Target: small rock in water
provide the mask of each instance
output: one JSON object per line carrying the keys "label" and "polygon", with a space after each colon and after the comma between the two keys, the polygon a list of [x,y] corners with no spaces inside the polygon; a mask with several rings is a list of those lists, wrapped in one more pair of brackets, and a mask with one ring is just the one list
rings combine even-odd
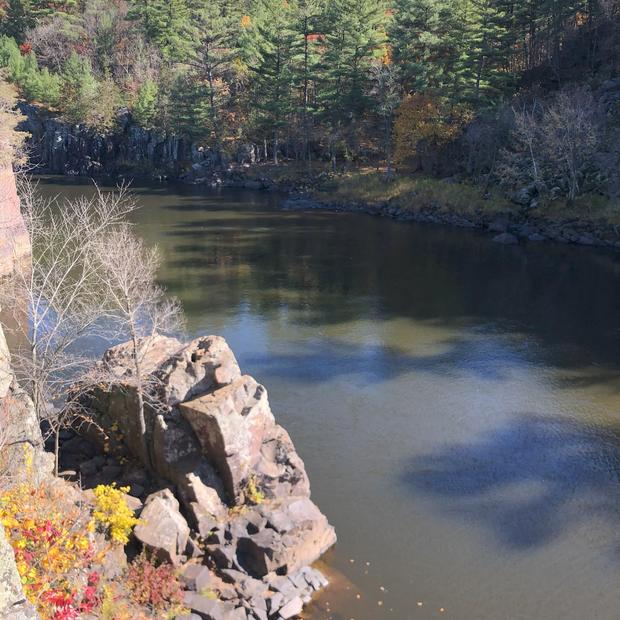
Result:
{"label": "small rock in water", "polygon": [[513,245],[518,243],[518,240],[516,236],[510,233],[502,233],[495,236],[492,240],[497,243],[508,245]]}

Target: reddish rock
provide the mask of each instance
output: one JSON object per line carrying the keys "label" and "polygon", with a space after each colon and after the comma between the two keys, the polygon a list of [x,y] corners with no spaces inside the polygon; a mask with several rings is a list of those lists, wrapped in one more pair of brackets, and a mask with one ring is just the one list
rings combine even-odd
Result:
{"label": "reddish rock", "polygon": [[29,237],[20,212],[20,202],[16,191],[15,180],[12,168],[8,166],[0,169],[0,276],[6,276],[12,272],[16,263],[26,259],[30,253]]}
{"label": "reddish rock", "polygon": [[192,427],[202,447],[204,453],[214,464],[223,480],[225,488],[230,498],[238,500],[243,493],[243,489],[261,456],[261,449],[268,429],[274,426],[275,422],[269,406],[266,390],[251,377],[244,375],[229,385],[180,406],[181,413]]}

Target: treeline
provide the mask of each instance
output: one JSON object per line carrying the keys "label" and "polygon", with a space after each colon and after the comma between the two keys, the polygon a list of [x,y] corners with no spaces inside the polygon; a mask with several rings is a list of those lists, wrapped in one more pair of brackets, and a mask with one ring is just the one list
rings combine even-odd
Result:
{"label": "treeline", "polygon": [[113,131],[119,108],[127,107],[142,127],[163,129],[202,143],[222,157],[230,156],[242,142],[260,145],[258,156],[273,159],[376,160],[381,157],[391,163],[393,149],[402,162],[416,153],[416,144],[451,141],[476,118],[491,114],[526,87],[561,88],[569,79],[598,71],[618,21],[619,0],[62,0],[51,3],[43,0],[6,0],[0,3],[1,18],[0,65],[5,66],[26,97],[60,111],[72,122],[89,124],[100,131]]}

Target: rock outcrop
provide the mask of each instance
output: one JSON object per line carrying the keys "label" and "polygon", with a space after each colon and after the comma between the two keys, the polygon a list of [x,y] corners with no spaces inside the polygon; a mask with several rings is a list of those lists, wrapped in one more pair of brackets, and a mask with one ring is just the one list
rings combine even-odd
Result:
{"label": "rock outcrop", "polygon": [[0,168],[0,277],[8,275],[12,272],[17,261],[25,260],[29,256],[30,250],[29,239],[20,210],[20,202],[16,190],[15,179],[12,168],[8,165]]}
{"label": "rock outcrop", "polygon": [[[28,396],[22,391],[17,383],[11,367],[11,359],[2,328],[0,326],[0,475],[17,479],[26,471],[25,462],[31,463],[29,468],[32,475],[40,478],[49,474],[53,466],[51,456],[44,453],[43,442],[37,417],[32,403]],[[0,618],[7,620],[26,620],[38,618],[34,608],[25,600],[15,562],[13,551],[5,538],[3,529],[0,524]]]}
{"label": "rock outcrop", "polygon": [[[202,582],[187,598],[186,603],[201,618],[293,618],[312,594],[327,583],[322,575],[309,567],[336,542],[334,529],[310,498],[310,486],[304,466],[287,432],[277,424],[270,407],[266,389],[250,376],[242,375],[233,353],[222,338],[214,336],[199,338],[185,345],[173,339],[158,336],[140,343],[145,375],[142,382],[149,387],[146,410],[147,426],[147,454],[138,419],[136,383],[132,368],[132,347],[126,343],[107,351],[101,367],[114,381],[100,383],[85,403],[102,429],[107,431],[105,435],[91,434],[91,439],[106,443],[111,451],[139,459],[161,486],[146,498],[140,524],[135,529],[136,538],[151,552],[175,564],[186,564],[188,582]],[[212,595],[205,597],[201,591],[208,582]]]}
{"label": "rock outcrop", "polygon": [[43,477],[49,475],[53,468],[53,456],[45,452],[38,418],[32,402],[30,398],[19,385],[12,370],[10,354],[2,328],[0,326],[0,472],[16,477],[23,474],[25,461],[31,463],[31,469],[33,474],[38,477]]}

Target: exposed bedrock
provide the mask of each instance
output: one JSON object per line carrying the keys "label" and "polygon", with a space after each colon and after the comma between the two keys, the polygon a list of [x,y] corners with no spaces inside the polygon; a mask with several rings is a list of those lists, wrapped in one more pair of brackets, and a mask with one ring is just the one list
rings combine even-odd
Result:
{"label": "exposed bedrock", "polygon": [[270,408],[267,390],[250,376],[242,375],[234,355],[222,337],[206,336],[186,344],[159,336],[140,343],[145,375],[142,382],[150,386],[152,405],[147,408],[147,452],[140,431],[131,347],[124,343],[107,351],[101,366],[115,381],[100,383],[87,402],[99,426],[108,431],[105,437],[98,432],[98,441],[107,443],[110,450],[128,453],[150,466],[163,489],[146,497],[141,523],[134,532],[143,545],[162,558],[184,567],[189,576],[202,569],[201,578],[220,598],[214,602],[196,592],[189,595],[186,602],[200,618],[214,617],[273,618],[293,617],[298,604],[308,601],[313,592],[327,584],[322,574],[309,567],[336,542],[335,530],[310,498],[310,486],[304,465],[286,431],[278,425]]}
{"label": "exposed bedrock", "polygon": [[20,203],[16,188],[14,173],[10,166],[0,168],[0,277],[10,274],[13,270],[15,263],[25,259],[30,253],[29,239],[20,210]]}

